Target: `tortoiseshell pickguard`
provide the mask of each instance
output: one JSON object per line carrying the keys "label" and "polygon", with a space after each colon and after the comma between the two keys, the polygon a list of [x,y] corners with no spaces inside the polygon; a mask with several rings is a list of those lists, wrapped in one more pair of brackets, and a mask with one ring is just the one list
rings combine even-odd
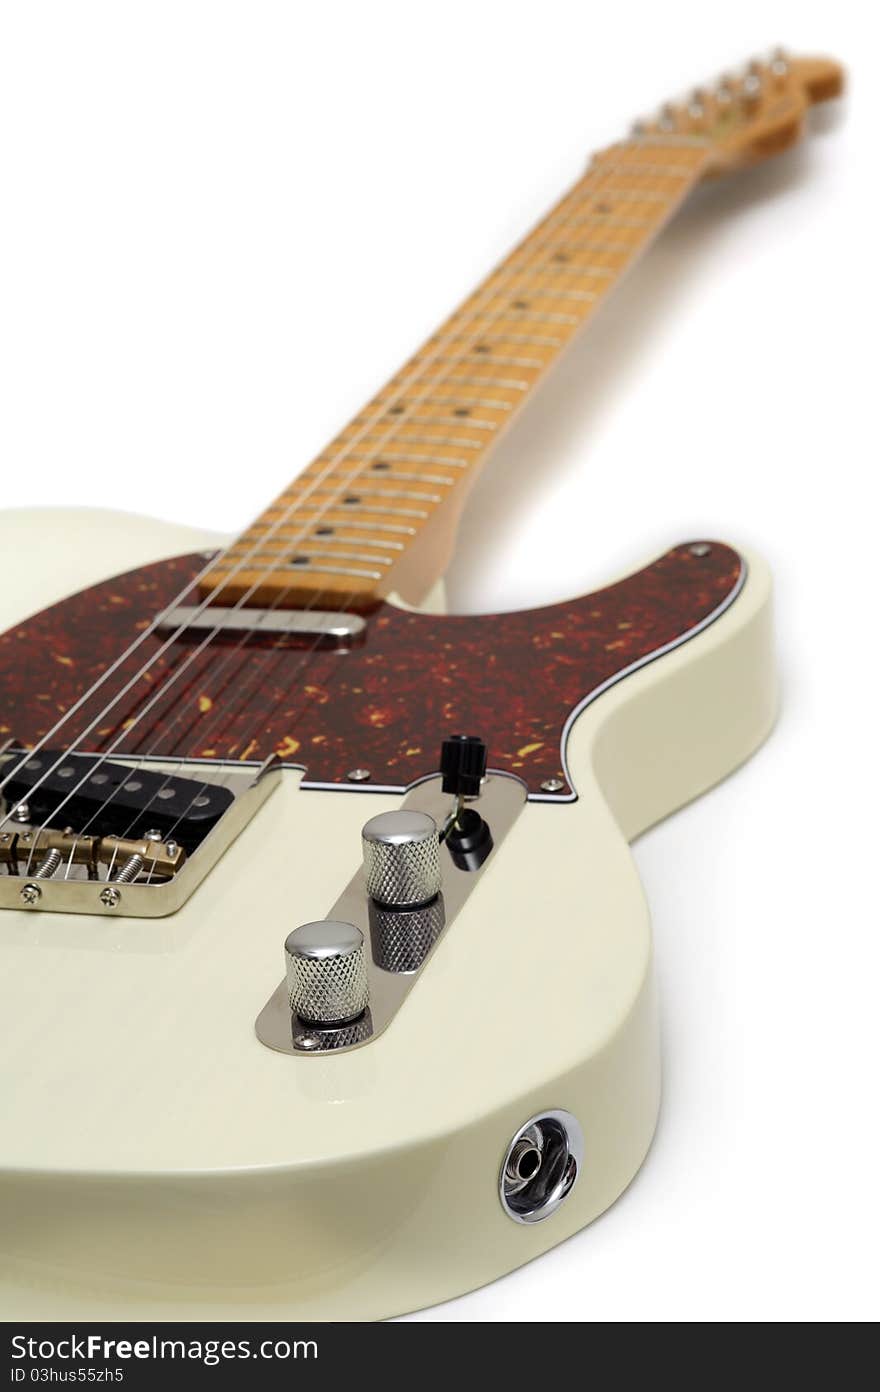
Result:
{"label": "tortoiseshell pickguard", "polygon": [[[52,747],[69,746],[93,725],[77,747],[99,753],[114,745],[116,753],[260,762],[275,751],[287,763],[305,768],[307,783],[345,784],[353,767],[370,770],[369,786],[404,787],[437,769],[441,738],[453,732],[479,734],[489,745],[490,766],[521,776],[534,796],[547,779],[562,779],[559,798],[572,796],[562,764],[561,742],[567,718],[592,692],[702,626],[731,599],[741,579],[741,558],[727,546],[714,542],[705,554],[688,545],[676,547],[642,570],[591,595],[533,610],[491,615],[441,617],[407,612],[382,604],[369,618],[365,641],[347,651],[282,646],[270,635],[240,647],[227,636],[198,649],[207,634],[173,642],[162,652],[168,635],[146,633],[154,616],[174,602],[204,565],[204,557],[189,555],[134,570],[66,599],[0,636],[0,737],[28,747],[37,742],[140,634],[140,646],[52,737]],[[128,696],[105,708],[133,678],[137,678]]]}

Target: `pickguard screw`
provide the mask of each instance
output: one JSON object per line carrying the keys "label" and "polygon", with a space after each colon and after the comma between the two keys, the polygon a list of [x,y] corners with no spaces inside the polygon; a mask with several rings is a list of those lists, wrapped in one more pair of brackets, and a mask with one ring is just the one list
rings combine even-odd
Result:
{"label": "pickguard screw", "polygon": [[369,780],[371,776],[370,770],[362,767],[357,767],[348,771],[346,776],[348,781],[356,783],[364,782]]}
{"label": "pickguard screw", "polygon": [[107,886],[101,892],[99,898],[102,905],[107,908],[115,908],[119,903],[121,899],[121,891],[113,886]]}
{"label": "pickguard screw", "polygon": [[41,891],[38,885],[32,883],[28,883],[20,890],[20,897],[23,903],[27,905],[32,905],[37,903],[41,897]]}
{"label": "pickguard screw", "polygon": [[557,793],[561,791],[565,788],[565,782],[561,779],[554,776],[543,781],[540,786],[542,791],[548,793]]}
{"label": "pickguard screw", "polygon": [[689,552],[694,556],[700,558],[704,557],[711,552],[711,546],[706,543],[694,543],[689,548]]}

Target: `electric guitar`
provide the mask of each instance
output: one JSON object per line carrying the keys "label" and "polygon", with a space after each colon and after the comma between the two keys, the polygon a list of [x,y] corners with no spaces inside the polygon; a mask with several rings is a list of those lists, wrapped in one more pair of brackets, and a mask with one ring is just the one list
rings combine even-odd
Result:
{"label": "electric guitar", "polygon": [[0,1305],[7,1319],[379,1318],[441,1301],[521,1265],[593,1220],[625,1189],[645,1157],[657,1119],[660,1075],[649,918],[627,843],[643,830],[726,775],[768,735],[776,707],[768,572],[760,558],[718,538],[690,537],[594,593],[529,611],[466,617],[445,614],[442,581],[463,503],[485,459],[558,358],[698,183],[756,163],[797,142],[809,107],[841,92],[838,65],[777,55],[661,111],[593,159],[583,177],[287,489],[232,544],[162,523],[86,512],[0,515],[5,573],[19,578],[0,590],[0,984]]}

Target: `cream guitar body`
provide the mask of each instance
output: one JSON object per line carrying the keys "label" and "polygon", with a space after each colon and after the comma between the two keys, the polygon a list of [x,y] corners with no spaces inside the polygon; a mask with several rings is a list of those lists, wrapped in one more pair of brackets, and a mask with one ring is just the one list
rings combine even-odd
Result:
{"label": "cream guitar body", "polygon": [[777,54],[663,112],[599,155],[555,207],[285,491],[234,541],[109,512],[29,512],[0,515],[0,548],[9,582],[0,593],[0,1307],[7,1320],[365,1320],[392,1316],[466,1292],[522,1265],[593,1221],[624,1191],[649,1151],[661,1095],[650,921],[629,846],[641,832],[730,773],[769,733],[776,705],[768,572],[760,559],[715,538],[686,538],[595,592],[516,614],[444,615],[441,587],[460,514],[482,462],[569,344],[698,183],[760,161],[798,140],[809,108],[842,90],[838,65]]}
{"label": "cream guitar body", "polygon": [[[628,845],[642,830],[715,783],[749,755],[769,731],[775,708],[768,571],[750,554],[742,587],[722,614],[674,650],[620,680],[580,713],[567,733],[567,762],[578,798],[559,806],[530,800],[387,1030],[366,1047],[322,1058],[296,1058],[265,1048],[252,1022],[280,975],[280,945],[291,926],[325,915],[355,867],[364,817],[399,805],[401,795],[301,788],[296,770],[284,770],[278,787],[189,901],[171,917],[144,919],[5,911],[1,916],[3,1126],[0,1243],[0,1304],[7,1319],[373,1319],[444,1300],[516,1268],[590,1222],[624,1191],[650,1148],[661,1093],[649,916]],[[128,568],[213,544],[213,537],[111,513],[33,513],[0,516],[0,547],[13,574],[35,575],[27,559],[53,537],[53,571],[0,596],[0,629],[13,629],[33,611]],[[510,1139],[529,1118],[560,1108],[577,1118],[584,1137],[577,1181],[556,1213],[533,1225],[513,1221],[499,1200],[499,1173]]]}

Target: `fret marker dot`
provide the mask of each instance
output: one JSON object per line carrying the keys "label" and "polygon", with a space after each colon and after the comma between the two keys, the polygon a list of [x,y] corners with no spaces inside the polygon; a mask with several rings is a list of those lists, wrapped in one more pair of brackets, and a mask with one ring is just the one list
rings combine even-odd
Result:
{"label": "fret marker dot", "polygon": [[596,212],[603,214],[610,214],[613,210],[612,205],[604,202],[595,204]]}
{"label": "fret marker dot", "polygon": [[474,351],[475,353],[484,354],[489,354],[491,350],[489,345],[485,344],[479,344],[475,346]]}
{"label": "fret marker dot", "polygon": [[391,466],[386,462],[382,461],[373,462],[372,469],[375,471],[383,471],[388,470]]}
{"label": "fret marker dot", "polygon": [[306,555],[294,555],[291,559],[291,564],[295,566],[301,566],[309,564],[309,557]]}
{"label": "fret marker dot", "polygon": [[361,497],[354,495],[349,495],[342,500],[345,505],[358,505],[361,501]]}
{"label": "fret marker dot", "polygon": [[552,258],[553,262],[563,264],[568,262],[570,258],[565,252],[556,252]]}
{"label": "fret marker dot", "polygon": [[453,414],[457,417],[466,417],[470,415],[470,408],[466,407],[459,407],[454,410]]}
{"label": "fret marker dot", "polygon": [[399,415],[404,413],[405,407],[402,403],[398,403],[389,408],[388,414],[393,415]]}
{"label": "fret marker dot", "polygon": [[326,536],[333,535],[335,529],[330,526],[322,526],[315,529],[315,536]]}

